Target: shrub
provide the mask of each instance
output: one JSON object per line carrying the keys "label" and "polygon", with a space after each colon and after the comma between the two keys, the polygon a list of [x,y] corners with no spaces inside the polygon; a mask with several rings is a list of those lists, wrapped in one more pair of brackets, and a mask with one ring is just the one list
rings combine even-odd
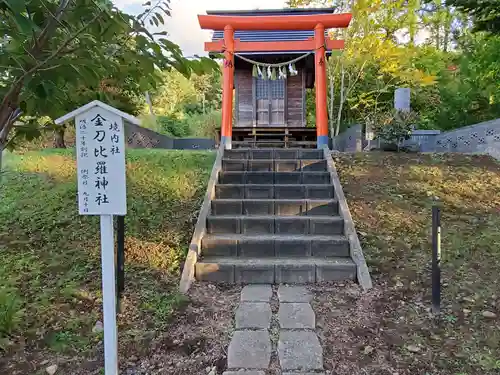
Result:
{"label": "shrub", "polygon": [[396,145],[397,149],[399,150],[400,143],[405,140],[410,138],[413,130],[413,124],[415,124],[417,120],[417,115],[413,112],[392,111],[381,114],[376,120],[375,131],[376,136],[385,142],[392,145]]}
{"label": "shrub", "polygon": [[215,138],[217,133],[217,128],[221,127],[222,116],[221,111],[214,110],[205,114],[197,114],[189,116],[185,120],[193,137],[198,137]]}
{"label": "shrub", "polygon": [[164,116],[157,116],[157,122],[162,133],[168,135],[175,137],[186,137],[190,135],[190,131],[189,126],[185,120],[174,118],[176,117]]}
{"label": "shrub", "polygon": [[20,322],[22,316],[21,301],[15,292],[4,289],[0,289],[0,337],[8,335],[13,331],[14,331]]}

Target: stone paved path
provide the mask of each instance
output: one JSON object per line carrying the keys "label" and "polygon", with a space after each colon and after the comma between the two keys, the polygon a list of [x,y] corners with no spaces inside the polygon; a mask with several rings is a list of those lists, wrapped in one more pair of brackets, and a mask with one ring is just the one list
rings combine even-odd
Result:
{"label": "stone paved path", "polygon": [[[266,375],[269,368],[279,366],[279,375],[324,375],[322,349],[315,331],[315,315],[310,303],[312,297],[305,287],[279,285],[277,293],[273,293],[272,285],[248,285],[242,291],[240,304],[236,312],[235,324],[236,328],[228,349],[228,370],[223,375]],[[277,362],[273,366],[273,357]]]}

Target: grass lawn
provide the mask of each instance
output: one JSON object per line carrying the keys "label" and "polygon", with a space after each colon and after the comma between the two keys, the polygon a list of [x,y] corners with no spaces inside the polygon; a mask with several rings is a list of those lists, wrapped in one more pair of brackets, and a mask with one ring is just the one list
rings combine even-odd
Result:
{"label": "grass lawn", "polygon": [[[325,351],[325,365],[337,375],[383,374],[416,375],[487,375],[500,373],[500,163],[485,156],[368,153],[352,155],[343,154],[335,156],[339,173],[374,282],[374,290],[362,295],[355,286],[323,288],[318,289],[317,314],[321,316],[322,334]],[[438,197],[442,208],[442,253],[443,305],[441,319],[436,319],[429,313],[431,289],[431,209],[433,197]]]}
{"label": "grass lawn", "polygon": [[[41,374],[55,359],[61,368],[72,369],[61,373],[74,374],[82,358],[95,358],[87,364],[90,373],[99,373],[103,361],[96,360],[102,350],[102,333],[93,333],[93,326],[101,318],[101,297],[99,217],[81,217],[77,210],[75,161],[72,150],[47,150],[7,155],[4,175],[0,188],[0,374]],[[176,293],[180,264],[186,251],[215,156],[212,152],[130,150],[127,155],[128,193],[128,214],[126,218],[126,289],[122,312],[118,319],[121,356],[127,359],[148,350],[151,342],[171,324],[180,308],[186,309],[187,300]]]}

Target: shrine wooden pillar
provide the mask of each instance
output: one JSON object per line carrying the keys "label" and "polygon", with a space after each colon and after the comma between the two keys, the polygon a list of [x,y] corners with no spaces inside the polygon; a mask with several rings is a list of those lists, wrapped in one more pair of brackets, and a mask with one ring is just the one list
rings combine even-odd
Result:
{"label": "shrine wooden pillar", "polygon": [[226,25],[224,28],[224,43],[225,49],[224,54],[223,77],[222,108],[221,145],[227,149],[231,149],[232,131],[232,123],[233,115],[232,111],[233,107],[234,70],[234,30],[232,26]]}
{"label": "shrine wooden pillar", "polygon": [[316,106],[316,119],[317,141],[317,148],[321,148],[325,145],[328,146],[328,124],[327,101],[327,90],[326,67],[325,42],[325,28],[323,24],[319,23],[315,28],[315,78]]}

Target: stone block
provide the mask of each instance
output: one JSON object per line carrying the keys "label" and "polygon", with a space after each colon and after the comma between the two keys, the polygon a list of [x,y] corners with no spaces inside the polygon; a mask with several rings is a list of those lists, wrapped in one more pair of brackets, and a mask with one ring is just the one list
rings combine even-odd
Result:
{"label": "stone block", "polygon": [[245,186],[245,198],[248,199],[273,199],[274,197],[274,189],[272,185],[249,185]]}
{"label": "stone block", "polygon": [[246,183],[249,184],[271,184],[271,186],[274,182],[274,173],[272,172],[247,172],[246,175]]}
{"label": "stone block", "polygon": [[275,233],[278,234],[300,235],[304,235],[309,233],[309,217],[300,217],[292,216],[290,217],[277,217],[275,220]]}
{"label": "stone block", "polygon": [[216,198],[221,199],[243,199],[244,197],[244,186],[242,185],[216,185]]}
{"label": "stone block", "polygon": [[335,281],[350,280],[356,280],[356,267],[354,263],[347,265],[334,265],[336,264],[328,265],[318,265],[316,268],[316,276],[317,282]]}
{"label": "stone block", "polygon": [[274,204],[274,200],[245,200],[243,206],[243,213],[246,215],[274,215],[275,211]]}
{"label": "stone block", "polygon": [[275,160],[274,163],[274,170],[277,172],[295,172],[300,171],[300,161],[296,160]]}
{"label": "stone block", "polygon": [[273,160],[250,160],[248,163],[248,170],[251,171],[269,172],[273,171]]}
{"label": "stone block", "polygon": [[317,217],[310,217],[310,233],[316,235],[338,235],[343,234],[344,228],[344,222],[342,218],[338,217],[325,218]]}
{"label": "stone block", "polygon": [[245,173],[243,172],[222,172],[221,171],[219,180],[221,184],[244,184],[245,182]]}
{"label": "stone block", "polygon": [[224,159],[222,162],[222,170],[225,171],[245,171],[247,168],[247,160],[242,160]]}
{"label": "stone block", "polygon": [[247,150],[225,150],[224,153],[224,158],[229,159],[248,159],[249,151]]}
{"label": "stone block", "polygon": [[280,303],[279,307],[278,316],[280,328],[285,329],[315,329],[315,314],[310,304],[308,303]]}
{"label": "stone block", "polygon": [[298,150],[293,150],[279,149],[275,149],[274,152],[274,158],[277,159],[289,159],[287,160],[297,159],[298,157]]}
{"label": "stone block", "polygon": [[311,245],[312,256],[323,257],[348,257],[350,253],[349,252],[349,244],[346,238],[340,238],[342,239],[335,238],[326,238],[322,239],[316,239],[312,240]]}
{"label": "stone block", "polygon": [[334,198],[334,187],[331,185],[324,184],[326,185],[315,185],[307,186],[306,189],[306,198],[309,199],[330,199]]}
{"label": "stone block", "polygon": [[264,257],[275,257],[274,240],[270,238],[264,239],[257,238],[251,237],[253,238],[243,238],[239,239],[238,244],[238,255],[241,257],[255,258]]}
{"label": "stone block", "polygon": [[270,326],[271,318],[272,314],[270,304],[263,302],[241,302],[236,312],[235,317],[235,321],[236,329],[268,329]]}
{"label": "stone block", "polygon": [[241,233],[246,234],[274,234],[275,230],[275,221],[273,217],[258,217],[246,216],[241,219]]}
{"label": "stone block", "polygon": [[333,216],[338,214],[338,202],[334,200],[307,200],[307,206],[306,211],[308,216]]}
{"label": "stone block", "polygon": [[306,209],[306,200],[275,200],[275,214],[282,216],[299,216],[305,213]]}
{"label": "stone block", "polygon": [[278,289],[278,296],[280,303],[287,302],[303,303],[307,303],[312,300],[312,296],[305,286],[296,286],[280,285]]}
{"label": "stone block", "polygon": [[236,238],[228,238],[213,236],[203,236],[201,243],[202,249],[202,254],[205,256],[222,257],[226,257],[236,256],[238,247]]}
{"label": "stone block", "polygon": [[327,165],[326,160],[316,160],[312,159],[314,160],[301,160],[301,169],[302,171],[311,172],[326,172],[327,170]]}
{"label": "stone block", "polygon": [[278,354],[281,370],[323,370],[323,360],[322,349],[318,339],[315,333],[311,331],[281,331],[278,344]]}
{"label": "stone block", "polygon": [[315,268],[315,264],[294,264],[290,262],[276,265],[276,273],[275,275],[276,283],[296,284],[300,284],[313,283],[316,281]]}
{"label": "stone block", "polygon": [[271,298],[273,293],[271,285],[247,285],[242,289],[241,296],[241,302],[269,302]]}
{"label": "stone block", "polygon": [[303,150],[300,150],[299,157],[301,159],[323,159],[324,157],[323,150],[301,149]]}
{"label": "stone block", "polygon": [[240,222],[239,218],[234,217],[214,216],[209,216],[207,219],[207,229],[208,233],[213,234],[240,234]]}
{"label": "stone block", "polygon": [[305,187],[302,185],[276,185],[274,188],[274,199],[305,199]]}
{"label": "stone block", "polygon": [[254,264],[248,263],[250,264],[239,265],[235,266],[235,282],[239,284],[273,284],[275,279],[275,269],[274,265],[270,265]]}
{"label": "stone block", "polygon": [[220,283],[226,283],[233,284],[235,280],[234,266],[230,265],[221,264],[206,262],[198,262],[195,266],[195,275],[197,280],[202,281],[206,281]]}
{"label": "stone block", "polygon": [[302,183],[301,179],[301,172],[275,172],[274,181],[275,184],[285,184],[289,185],[292,184],[296,185]]}
{"label": "stone block", "polygon": [[268,331],[248,331],[238,331],[234,332],[233,336],[228,349],[228,368],[232,369],[237,368],[267,369],[269,365],[271,356],[271,343]]}
{"label": "stone block", "polygon": [[330,184],[330,174],[327,172],[303,172],[302,179],[302,183],[305,184]]}
{"label": "stone block", "polygon": [[303,257],[311,255],[311,250],[310,246],[311,242],[305,235],[303,239],[287,239],[285,235],[284,238],[277,238],[275,241],[275,249],[277,257]]}
{"label": "stone block", "polygon": [[273,150],[259,150],[253,149],[255,150],[251,150],[251,155],[253,159],[273,159],[274,155],[273,154]]}
{"label": "stone block", "polygon": [[212,200],[212,215],[241,215],[243,211],[242,208],[242,202],[238,200]]}

